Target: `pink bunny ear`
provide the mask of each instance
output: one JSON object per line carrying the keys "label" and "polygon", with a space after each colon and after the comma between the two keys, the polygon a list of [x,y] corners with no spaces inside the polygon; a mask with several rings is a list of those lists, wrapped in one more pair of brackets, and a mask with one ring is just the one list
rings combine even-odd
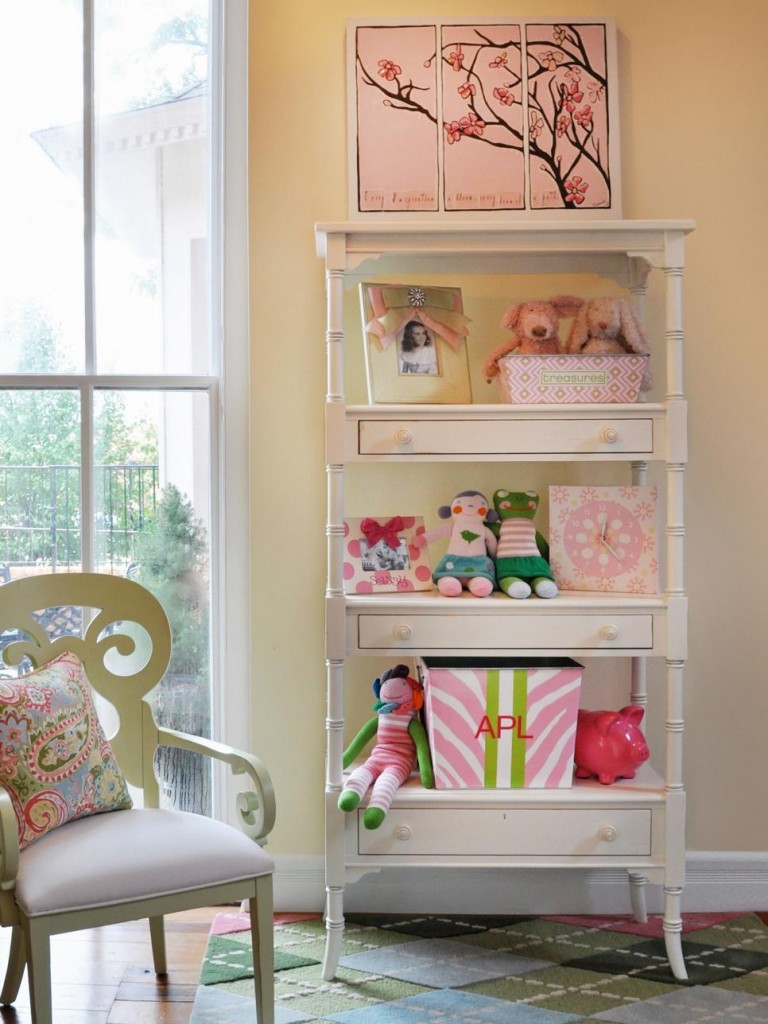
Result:
{"label": "pink bunny ear", "polygon": [[588,315],[589,303],[583,303],[576,315],[571,328],[570,333],[565,346],[565,351],[569,353],[578,353],[582,351],[589,337],[588,324]]}
{"label": "pink bunny ear", "polygon": [[523,303],[518,303],[508,309],[504,315],[501,322],[501,327],[505,329],[512,329],[517,326]]}
{"label": "pink bunny ear", "polygon": [[622,333],[628,350],[635,353],[645,355],[649,354],[649,350],[640,321],[633,307],[625,300],[617,300],[619,304],[619,316]]}

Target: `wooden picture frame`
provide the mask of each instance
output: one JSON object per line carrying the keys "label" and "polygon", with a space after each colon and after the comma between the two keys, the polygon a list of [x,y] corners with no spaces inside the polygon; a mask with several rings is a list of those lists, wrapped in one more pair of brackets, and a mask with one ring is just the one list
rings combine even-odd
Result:
{"label": "wooden picture frame", "polygon": [[534,219],[621,218],[620,164],[616,30],[611,17],[554,18],[513,16],[494,18],[349,19],[347,35],[350,218],[372,219],[421,218],[450,220],[483,217]]}
{"label": "wooden picture frame", "polygon": [[415,284],[388,284],[364,282],[360,286],[366,369],[369,402],[398,404],[441,403],[467,404],[472,402],[467,350],[468,318],[464,315],[460,288],[453,287],[425,286]]}
{"label": "wooden picture frame", "polygon": [[423,541],[416,543],[425,530],[423,518],[411,516],[347,518],[344,522],[344,556],[343,567],[344,589],[346,594],[376,594],[381,593],[423,591],[433,589],[432,574],[427,544]]}

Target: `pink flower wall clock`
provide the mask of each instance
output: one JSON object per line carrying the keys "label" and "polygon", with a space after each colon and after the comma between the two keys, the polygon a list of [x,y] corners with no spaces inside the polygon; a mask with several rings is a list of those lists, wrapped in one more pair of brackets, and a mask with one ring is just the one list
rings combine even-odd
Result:
{"label": "pink flower wall clock", "polygon": [[348,80],[350,216],[357,217],[441,216],[445,219],[479,215],[530,217],[621,217],[615,25],[611,19],[586,18],[571,22],[539,18],[503,19],[402,19],[395,22],[350,20],[348,27]]}
{"label": "pink flower wall clock", "polygon": [[550,491],[550,563],[560,590],[582,590],[630,594],[657,594],[659,590],[659,536],[657,488],[634,486],[551,486]]}

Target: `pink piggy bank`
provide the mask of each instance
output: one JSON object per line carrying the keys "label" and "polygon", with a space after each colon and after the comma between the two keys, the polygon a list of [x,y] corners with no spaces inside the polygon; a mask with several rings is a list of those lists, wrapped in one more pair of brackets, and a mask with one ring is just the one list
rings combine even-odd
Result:
{"label": "pink piggy bank", "polygon": [[596,775],[601,784],[611,784],[618,778],[634,778],[637,767],[649,758],[649,750],[639,724],[644,714],[644,709],[633,704],[618,711],[601,710],[597,711],[579,710],[577,723],[574,758],[576,766],[576,778],[587,778]]}

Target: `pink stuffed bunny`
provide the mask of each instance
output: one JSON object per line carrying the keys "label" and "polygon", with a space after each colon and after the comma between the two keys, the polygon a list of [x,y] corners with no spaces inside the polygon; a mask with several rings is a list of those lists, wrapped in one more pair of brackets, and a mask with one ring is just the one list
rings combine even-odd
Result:
{"label": "pink stuffed bunny", "polygon": [[[576,314],[566,346],[566,352],[577,354],[623,354],[630,353],[646,355],[650,353],[639,318],[630,303],[621,298],[604,297],[588,300]],[[651,389],[653,382],[650,370],[646,367],[640,387],[641,393]]]}
{"label": "pink stuffed bunny", "polygon": [[548,300],[536,300],[520,302],[509,308],[501,321],[501,326],[515,332],[510,339],[490,353],[484,364],[484,373],[488,383],[499,373],[498,360],[509,353],[526,354],[557,354],[562,348],[558,334],[560,318],[576,315],[583,301],[575,296],[561,295]]}

